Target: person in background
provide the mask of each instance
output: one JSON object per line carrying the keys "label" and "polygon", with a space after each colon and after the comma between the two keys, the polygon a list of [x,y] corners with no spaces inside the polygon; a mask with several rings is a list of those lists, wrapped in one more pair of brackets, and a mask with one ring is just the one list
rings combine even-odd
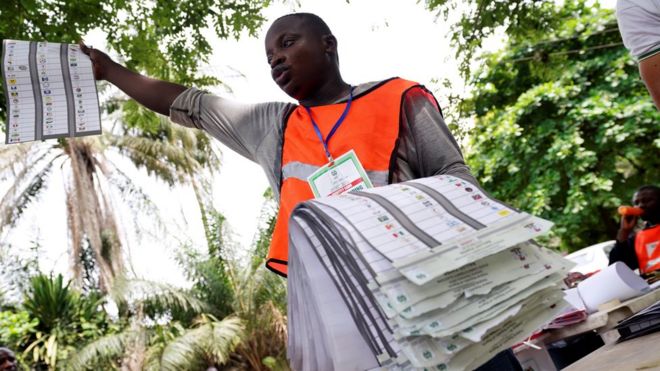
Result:
{"label": "person in background", "polygon": [[[634,193],[632,201],[634,206],[641,208],[643,212],[641,216],[627,215],[622,215],[619,230],[617,234],[616,243],[610,254],[610,264],[619,261],[623,262],[633,270],[639,268],[640,274],[646,274],[660,269],[660,187],[653,185],[646,185],[641,187]],[[640,218],[645,222],[643,228],[637,232],[633,232]]]}
{"label": "person in background", "polygon": [[0,371],[17,371],[18,367],[15,355],[11,350],[5,347],[0,347]]}
{"label": "person in background", "polygon": [[658,109],[660,109],[660,0],[618,0],[616,7],[616,16],[619,28],[624,44],[630,51],[634,58],[638,60],[640,74]]}

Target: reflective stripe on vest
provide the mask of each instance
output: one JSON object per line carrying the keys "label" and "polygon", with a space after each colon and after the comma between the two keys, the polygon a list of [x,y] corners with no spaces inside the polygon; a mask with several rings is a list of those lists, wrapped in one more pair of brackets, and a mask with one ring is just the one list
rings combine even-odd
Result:
{"label": "reflective stripe on vest", "polygon": [[[296,178],[305,181],[316,171],[321,167],[294,161],[289,163],[282,167],[282,179],[285,180],[289,178]],[[375,187],[380,186],[387,185],[389,172],[387,171],[367,171],[367,174],[372,183]]]}
{"label": "reflective stripe on vest", "polygon": [[[387,185],[390,166],[398,137],[403,93],[418,83],[396,78],[387,81],[365,93],[355,96],[348,114],[328,145],[331,154],[336,158],[353,149],[372,182],[376,186]],[[283,276],[287,275],[288,249],[288,220],[297,203],[313,198],[313,194],[306,179],[317,169],[328,162],[322,145],[312,126],[309,116],[304,107],[299,106],[291,113],[286,124],[282,154],[282,178],[280,192],[280,207],[266,265],[271,270]],[[310,108],[324,138],[345,108],[346,103],[314,107]]]}
{"label": "reflective stripe on vest", "polygon": [[635,238],[635,249],[639,264],[640,273],[648,273],[660,269],[660,225],[657,225],[638,232]]}

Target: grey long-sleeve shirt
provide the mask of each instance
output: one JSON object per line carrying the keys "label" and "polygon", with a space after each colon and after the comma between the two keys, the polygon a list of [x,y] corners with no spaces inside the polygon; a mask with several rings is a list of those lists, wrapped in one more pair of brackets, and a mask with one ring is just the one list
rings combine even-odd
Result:
{"label": "grey long-sleeve shirt", "polygon": [[[191,87],[179,95],[170,108],[170,119],[174,122],[185,126],[204,130],[231,149],[260,165],[265,172],[269,182],[279,200],[281,156],[283,138],[283,122],[290,112],[298,106],[290,103],[272,102],[253,104],[238,103]],[[439,174],[452,174],[460,176],[476,183],[464,161],[459,147],[448,129],[432,95],[425,88],[417,87],[407,91],[402,102],[396,160],[390,170],[392,182],[399,182]],[[354,95],[358,95],[381,82],[371,82],[355,86]],[[347,95],[332,104],[341,103],[347,100]]]}

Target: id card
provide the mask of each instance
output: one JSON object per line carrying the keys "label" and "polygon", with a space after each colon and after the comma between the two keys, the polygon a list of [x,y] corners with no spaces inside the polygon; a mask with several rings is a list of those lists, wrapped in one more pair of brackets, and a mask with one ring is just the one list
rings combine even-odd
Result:
{"label": "id card", "polygon": [[315,197],[316,198],[336,195],[355,190],[361,190],[374,187],[371,182],[353,150],[350,151],[335,159],[334,162],[326,164],[311,175],[307,179]]}

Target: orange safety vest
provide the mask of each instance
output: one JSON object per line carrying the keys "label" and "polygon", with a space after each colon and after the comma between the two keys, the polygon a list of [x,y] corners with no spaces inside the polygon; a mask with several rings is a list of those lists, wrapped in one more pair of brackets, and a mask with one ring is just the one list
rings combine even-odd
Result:
{"label": "orange safety vest", "polygon": [[640,274],[648,273],[660,269],[660,224],[644,229],[637,233],[635,239],[635,250],[639,264]]}
{"label": "orange safety vest", "polygon": [[[353,149],[375,187],[388,184],[390,166],[395,157],[396,144],[399,133],[399,124],[403,95],[418,83],[395,78],[383,82],[372,88],[354,97],[349,111],[344,121],[327,145],[332,156],[336,158]],[[313,128],[310,117],[304,107],[298,106],[289,116],[284,129],[279,210],[266,265],[272,271],[286,277],[288,258],[288,223],[291,213],[297,204],[313,198],[313,194],[306,178],[328,162],[323,146]],[[324,138],[326,137],[346,107],[346,103],[311,107],[311,112]]]}

